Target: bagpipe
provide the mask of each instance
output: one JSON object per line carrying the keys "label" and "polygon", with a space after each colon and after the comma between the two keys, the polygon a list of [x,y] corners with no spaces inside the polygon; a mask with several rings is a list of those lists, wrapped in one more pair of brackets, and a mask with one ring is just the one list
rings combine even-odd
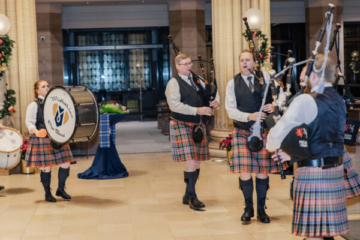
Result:
{"label": "bagpipe", "polygon": [[[206,106],[209,106],[211,101],[215,99],[217,92],[217,85],[215,75],[215,69],[213,59],[209,61],[201,59],[201,55],[198,55],[198,60],[192,60],[192,62],[198,61],[200,69],[202,73],[202,77],[191,71],[195,84],[199,90],[198,92],[204,100]],[[192,132],[193,139],[195,143],[201,143],[203,139],[204,133],[200,125],[195,125]],[[182,53],[180,49],[173,40],[170,34],[168,37],[170,44],[171,44],[176,56]],[[210,73],[209,80],[207,80],[204,66],[204,62],[210,64]],[[209,120],[207,117],[206,120],[203,119],[204,123],[207,124]],[[205,84],[205,88],[202,88],[201,81]]]}
{"label": "bagpipe", "polygon": [[[308,60],[295,64],[295,59],[291,57],[292,52],[289,51],[282,71],[276,74],[275,70],[271,69],[269,72],[270,76],[270,83],[265,85],[264,96],[259,112],[261,113],[265,104],[266,97],[269,87],[271,88],[273,103],[276,111],[267,117],[268,122],[272,122],[272,124],[267,124],[269,129],[270,128],[275,125],[278,120],[280,119],[279,108],[277,101],[277,96],[278,94],[276,90],[275,83],[276,79],[284,75],[287,70],[289,70],[286,79],[286,99],[285,104],[282,110],[286,111],[293,98],[291,100],[291,94],[290,90],[293,84],[296,86],[293,82],[293,68],[298,65],[306,63],[310,61],[310,63],[308,67],[304,85],[300,91],[295,96],[303,93],[306,85],[306,81],[313,69],[313,67],[318,48],[324,36],[326,29],[331,29],[331,27],[333,16],[331,12],[334,8],[334,4],[329,4],[330,8],[326,15],[325,23],[321,29],[319,37],[314,51],[311,60]],[[253,133],[248,138],[248,147],[250,151],[255,152],[262,150],[262,139],[260,133],[260,129],[261,115],[259,114],[258,118],[252,128]],[[244,18],[249,44],[252,42],[253,46],[251,50],[255,50],[254,57],[257,67],[258,63],[256,60],[259,55],[246,18]],[[316,71],[323,71],[318,93],[322,93],[324,89],[324,81],[325,67],[329,46],[329,39],[330,35],[328,30],[327,42],[325,50],[326,53],[323,68]],[[282,169],[282,164],[280,159],[278,159],[281,171],[281,178],[285,180],[285,175]],[[270,64],[272,68],[272,52],[273,48],[270,48]]]}
{"label": "bagpipe", "polygon": [[[199,62],[199,66],[202,73],[202,77],[192,71],[191,72],[193,76],[195,81],[194,81],[198,88],[201,92],[202,96],[205,101],[206,106],[209,106],[210,102],[214,100],[216,96],[217,92],[217,86],[215,74],[215,68],[213,58],[209,61],[205,60],[202,59],[201,55],[198,55],[198,59],[194,60],[191,61],[194,62]],[[175,43],[171,35],[169,35],[168,38],[171,45],[174,51],[176,56],[182,53],[180,49]],[[205,70],[204,66],[204,63],[209,63],[210,65],[210,75],[208,79],[206,76]],[[204,83],[205,87],[204,90],[200,83],[201,81]]]}
{"label": "bagpipe", "polygon": [[351,95],[350,89],[348,85],[348,83],[343,74],[341,68],[341,64],[339,54],[339,30],[341,27],[342,26],[338,23],[337,23],[335,28],[333,37],[328,50],[330,52],[332,51],[334,44],[335,46],[335,47],[337,58],[337,64],[336,68],[338,68],[338,72],[339,73],[335,74],[336,80],[335,80],[333,85],[335,89],[338,89],[338,84],[340,79],[342,79],[344,83],[344,87],[345,93],[344,95],[348,97],[350,101],[350,103],[355,103],[356,100],[352,94]]}

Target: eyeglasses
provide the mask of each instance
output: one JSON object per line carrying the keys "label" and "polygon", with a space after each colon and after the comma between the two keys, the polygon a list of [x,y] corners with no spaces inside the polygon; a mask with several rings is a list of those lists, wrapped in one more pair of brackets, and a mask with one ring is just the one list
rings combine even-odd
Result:
{"label": "eyeglasses", "polygon": [[189,66],[193,66],[193,65],[192,61],[191,63],[180,64],[176,64],[179,65]]}

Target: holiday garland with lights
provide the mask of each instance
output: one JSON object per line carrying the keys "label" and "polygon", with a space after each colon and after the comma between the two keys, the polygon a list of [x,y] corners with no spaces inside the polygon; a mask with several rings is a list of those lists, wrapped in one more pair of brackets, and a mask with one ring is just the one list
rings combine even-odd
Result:
{"label": "holiday garland with lights", "polygon": [[[258,50],[258,56],[257,56],[261,64],[261,66],[264,66],[264,62],[269,58],[268,55],[268,51],[267,47],[268,43],[268,39],[265,34],[264,34],[259,30],[252,32],[253,36],[253,38],[257,37],[261,42],[260,48]],[[243,34],[244,38],[245,36],[246,41],[249,41],[248,35],[246,31]]]}
{"label": "holiday garland with lights", "polygon": [[11,60],[13,44],[15,43],[14,41],[10,39],[8,35],[3,36],[5,37],[0,37],[0,77],[4,74],[7,69]]}
{"label": "holiday garland with lights", "polygon": [[2,110],[0,110],[0,119],[4,118],[6,116],[11,116],[12,113],[15,112],[14,106],[16,103],[16,98],[12,95],[15,95],[15,91],[10,89],[5,93],[5,96],[4,105]]}
{"label": "holiday garland with lights", "polygon": [[[10,39],[8,35],[3,36],[5,37],[0,37],[0,80],[1,82],[1,78],[7,69],[11,60],[12,53],[12,49],[15,42],[14,41]],[[6,116],[11,116],[11,113],[15,112],[14,105],[16,104],[15,91],[11,89],[8,90],[6,90],[4,103],[3,107],[4,108],[0,110],[0,119],[4,118]]]}

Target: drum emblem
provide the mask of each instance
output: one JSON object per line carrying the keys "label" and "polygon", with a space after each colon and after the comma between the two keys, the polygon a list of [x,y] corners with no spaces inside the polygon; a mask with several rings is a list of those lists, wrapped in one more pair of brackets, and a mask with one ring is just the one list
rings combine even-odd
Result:
{"label": "drum emblem", "polygon": [[55,122],[57,127],[58,127],[64,124],[68,121],[69,117],[69,115],[67,111],[59,105],[56,103],[54,104],[53,105],[53,114],[55,118]]}

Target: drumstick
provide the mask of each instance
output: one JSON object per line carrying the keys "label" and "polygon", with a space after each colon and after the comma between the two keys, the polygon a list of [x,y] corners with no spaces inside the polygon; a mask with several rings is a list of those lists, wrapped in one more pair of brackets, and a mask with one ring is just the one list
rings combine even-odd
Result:
{"label": "drumstick", "polygon": [[47,133],[48,132],[44,129],[40,129],[38,132],[37,136],[41,138],[42,138],[46,137]]}

